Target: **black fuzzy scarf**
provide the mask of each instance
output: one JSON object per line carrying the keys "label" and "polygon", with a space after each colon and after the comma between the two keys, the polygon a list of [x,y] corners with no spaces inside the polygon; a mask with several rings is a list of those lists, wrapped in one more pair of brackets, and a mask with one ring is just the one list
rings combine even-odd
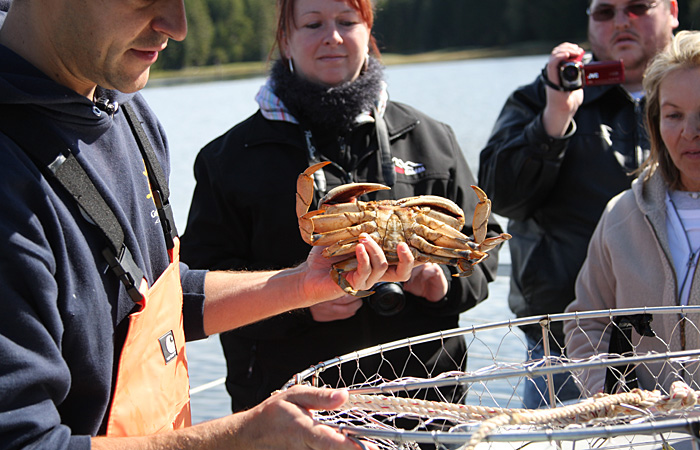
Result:
{"label": "black fuzzy scarf", "polygon": [[282,60],[278,60],[273,64],[270,75],[273,81],[274,92],[294,116],[302,123],[313,128],[335,133],[344,133],[352,129],[356,118],[361,113],[370,111],[374,108],[382,89],[383,71],[382,65],[373,58],[369,58],[369,63],[367,68],[356,80],[333,87],[323,86],[306,80],[290,72],[288,67]]}

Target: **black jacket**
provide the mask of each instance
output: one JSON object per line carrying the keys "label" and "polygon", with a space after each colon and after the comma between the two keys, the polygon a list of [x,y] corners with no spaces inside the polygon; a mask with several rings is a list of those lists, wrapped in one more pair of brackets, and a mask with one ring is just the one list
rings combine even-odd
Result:
{"label": "black jacket", "polygon": [[[643,124],[643,102],[634,100],[622,86],[584,87],[584,101],[574,117],[574,125],[562,139],[548,137],[541,122],[546,100],[544,83],[539,79],[532,84],[519,88],[510,96],[501,112],[490,138],[480,157],[479,182],[491,199],[494,212],[509,218],[508,232],[514,237],[509,241],[512,261],[512,273],[509,303],[512,310],[518,317],[559,313],[573,300],[575,279],[585,258],[590,237],[608,200],[629,187],[633,177],[630,173],[637,168],[647,154],[649,146]],[[525,331],[541,339],[541,330],[527,327]],[[557,338],[563,337],[559,327],[554,331]]]}
{"label": "black jacket", "polygon": [[[182,239],[182,259],[194,267],[226,269],[271,269],[287,267],[304,261],[311,249],[300,236],[295,209],[296,179],[308,167],[307,150],[300,126],[293,123],[267,120],[258,112],[206,146],[197,157],[195,168],[197,183],[185,233]],[[299,310],[227,333],[221,337],[228,364],[227,387],[232,396],[234,410],[244,409],[262,401],[297,373],[319,362],[362,348],[406,337],[457,327],[459,314],[487,297],[487,283],[494,279],[497,267],[497,251],[479,266],[469,278],[452,278],[448,295],[442,302],[434,303],[409,295],[405,309],[394,317],[381,317],[365,304],[353,318],[326,323],[314,322],[308,310]],[[368,199],[399,198],[423,194],[440,195],[453,200],[463,208],[469,223],[477,201],[470,186],[475,181],[450,128],[406,105],[390,102],[385,115],[397,179],[392,190],[371,194]],[[373,124],[363,124],[345,138],[357,160],[355,169],[347,172],[335,164],[324,168],[329,188],[351,181],[384,182]],[[444,353],[434,373],[466,366],[466,350],[463,339],[454,339],[448,345],[453,361]],[[315,146],[324,154],[331,154],[337,138],[315,135]],[[418,351],[423,362],[430,361],[437,349],[433,346]],[[500,227],[492,220],[489,226],[491,236],[501,232]],[[425,376],[425,369],[417,365],[409,371]],[[462,232],[472,235],[470,222]]]}

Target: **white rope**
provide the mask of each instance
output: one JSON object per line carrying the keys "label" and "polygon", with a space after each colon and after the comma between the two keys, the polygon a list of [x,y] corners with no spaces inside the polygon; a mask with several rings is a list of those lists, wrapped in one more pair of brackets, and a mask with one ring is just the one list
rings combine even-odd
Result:
{"label": "white rope", "polygon": [[222,377],[194,388],[190,388],[190,395],[194,395],[206,390],[210,389],[223,384],[225,383],[225,377]]}
{"label": "white rope", "polygon": [[699,392],[692,389],[683,381],[677,381],[672,384],[670,394],[664,396],[658,390],[650,391],[635,389],[629,392],[616,394],[598,394],[579,403],[550,409],[539,410],[502,408],[467,405],[379,395],[350,394],[348,401],[339,408],[339,410],[367,411],[389,415],[408,415],[421,418],[446,419],[459,423],[479,421],[480,425],[474,433],[465,449],[471,450],[486,437],[500,427],[507,425],[564,425],[587,422],[597,419],[614,417],[619,415],[636,416],[650,412],[665,413],[676,410],[689,409],[697,405]]}

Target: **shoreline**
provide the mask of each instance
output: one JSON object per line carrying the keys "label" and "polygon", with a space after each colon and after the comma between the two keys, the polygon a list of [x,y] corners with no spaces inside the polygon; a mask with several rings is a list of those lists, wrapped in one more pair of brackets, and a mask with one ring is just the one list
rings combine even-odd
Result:
{"label": "shoreline", "polygon": [[[421,53],[407,54],[386,53],[381,55],[381,61],[385,66],[453,61],[473,59],[512,57],[549,53],[554,44],[547,42],[529,42],[516,45],[482,48],[448,49]],[[212,66],[192,67],[174,71],[154,71],[151,75],[147,87],[157,87],[217,81],[258,77],[266,75],[268,70],[268,61],[255,61],[234,63]]]}

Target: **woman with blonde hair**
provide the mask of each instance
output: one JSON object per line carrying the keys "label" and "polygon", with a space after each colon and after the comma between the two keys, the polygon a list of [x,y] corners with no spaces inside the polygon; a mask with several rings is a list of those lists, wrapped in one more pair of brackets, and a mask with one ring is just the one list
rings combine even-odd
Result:
{"label": "woman with blonde hair", "polygon": [[[646,71],[643,83],[646,94],[646,120],[652,150],[631,188],[612,199],[607,206],[593,235],[585,262],[576,283],[576,300],[567,308],[567,312],[657,306],[700,305],[700,272],[697,268],[700,251],[700,32],[683,31],[676,35],[668,48],[655,58]],[[641,336],[633,330],[631,342],[637,353],[674,351],[700,348],[700,333],[696,325],[700,316],[695,313],[681,316],[659,315],[650,324],[657,337]],[[588,319],[566,323],[564,328],[567,335],[567,356],[576,359],[607,352],[612,328],[608,319]],[[672,382],[683,379],[697,390],[697,362],[683,365],[667,363],[640,366],[636,369],[640,388],[667,390]],[[583,372],[580,380],[588,395],[603,391],[605,373],[602,369]]]}

